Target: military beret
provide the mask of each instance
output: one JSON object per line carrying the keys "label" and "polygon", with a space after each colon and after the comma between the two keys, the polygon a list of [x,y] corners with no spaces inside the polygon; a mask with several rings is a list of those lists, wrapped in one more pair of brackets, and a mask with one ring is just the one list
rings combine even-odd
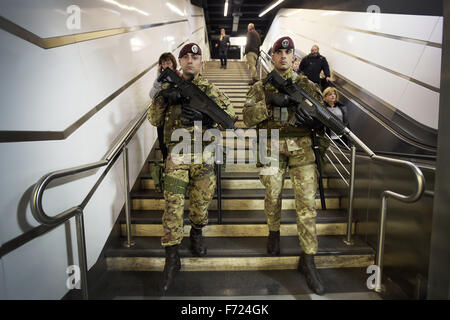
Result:
{"label": "military beret", "polygon": [[278,50],[283,49],[293,49],[295,48],[293,40],[290,37],[286,36],[281,38],[280,38],[274,43],[272,51],[275,52]]}
{"label": "military beret", "polygon": [[193,43],[189,43],[184,46],[179,53],[178,59],[189,53],[195,54],[198,55],[202,55],[202,53],[201,49],[197,44]]}

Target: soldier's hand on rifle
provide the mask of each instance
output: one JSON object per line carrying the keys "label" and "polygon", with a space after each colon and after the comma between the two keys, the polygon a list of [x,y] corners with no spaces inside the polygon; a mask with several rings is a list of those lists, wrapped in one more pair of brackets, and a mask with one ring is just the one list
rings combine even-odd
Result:
{"label": "soldier's hand on rifle", "polygon": [[269,95],[267,99],[267,103],[274,106],[281,107],[288,107],[293,105],[293,103],[292,99],[288,95],[280,93],[274,93],[270,95]]}
{"label": "soldier's hand on rifle", "polygon": [[306,113],[300,106],[296,108],[296,112],[295,115],[297,120],[300,125],[304,125],[310,128],[311,129],[320,130],[323,128],[323,124],[319,121],[312,117],[307,113]]}
{"label": "soldier's hand on rifle", "polygon": [[163,97],[165,101],[168,105],[173,105],[180,104],[182,101],[182,97],[180,92],[177,88],[171,87],[168,88],[163,90],[162,90],[159,95]]}
{"label": "soldier's hand on rifle", "polygon": [[188,105],[183,105],[182,107],[182,111],[180,117],[182,121],[183,125],[193,125],[194,121],[202,121],[202,124],[207,126],[212,125],[213,121],[210,117],[192,108]]}

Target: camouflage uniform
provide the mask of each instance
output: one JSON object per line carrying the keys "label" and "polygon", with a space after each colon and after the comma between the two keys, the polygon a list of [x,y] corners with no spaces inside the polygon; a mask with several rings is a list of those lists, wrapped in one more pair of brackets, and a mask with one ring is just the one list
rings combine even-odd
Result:
{"label": "camouflage uniform", "polygon": [[[173,246],[181,243],[183,236],[183,218],[185,199],[185,194],[189,192],[190,209],[189,218],[193,227],[199,229],[208,224],[208,208],[213,197],[216,184],[214,165],[205,163],[208,158],[213,156],[213,154],[196,155],[192,153],[185,155],[192,160],[191,164],[176,164],[170,151],[179,142],[171,140],[172,133],[177,129],[185,128],[194,138],[194,126],[184,127],[180,119],[181,105],[167,105],[162,96],[158,96],[158,92],[149,109],[148,118],[153,125],[159,127],[164,126],[164,143],[168,146],[169,154],[165,162],[164,185],[165,208],[162,220],[164,231],[161,241],[163,246]],[[235,113],[228,97],[200,75],[192,82],[208,95],[234,119]],[[202,164],[195,164],[193,159],[197,156],[203,157]],[[162,86],[161,90],[167,89],[170,85],[167,83]],[[202,126],[202,133],[209,128]]]}
{"label": "camouflage uniform", "polygon": [[[269,231],[276,231],[280,229],[282,194],[285,176],[288,168],[292,182],[295,198],[295,204],[297,215],[297,227],[300,245],[306,254],[316,254],[318,245],[315,219],[317,214],[315,207],[315,198],[318,186],[318,173],[315,162],[315,157],[312,147],[311,135],[310,129],[305,126],[295,127],[288,123],[295,118],[295,112],[292,108],[288,108],[288,112],[285,119],[275,116],[274,107],[265,103],[269,93],[279,93],[270,83],[263,85],[263,79],[254,84],[248,93],[243,112],[243,120],[248,127],[255,126],[259,129],[279,129],[279,145],[277,146],[279,154],[279,168],[269,168],[270,164],[265,164],[260,173],[260,180],[266,189],[265,202],[265,210]],[[283,77],[287,79],[291,78],[299,86],[303,88],[319,101],[322,102],[321,93],[319,87],[308,80],[306,76],[301,75],[297,76],[292,70]],[[268,141],[269,156],[271,145]]]}

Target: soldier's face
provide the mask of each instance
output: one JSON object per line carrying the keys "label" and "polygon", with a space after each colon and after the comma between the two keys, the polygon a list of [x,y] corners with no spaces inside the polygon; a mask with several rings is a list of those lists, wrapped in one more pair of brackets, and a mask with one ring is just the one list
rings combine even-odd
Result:
{"label": "soldier's face", "polygon": [[191,54],[193,53],[188,53],[179,59],[180,65],[183,71],[183,76],[187,78],[194,77],[196,77],[200,72],[202,64],[202,59],[201,55]]}
{"label": "soldier's face", "polygon": [[295,58],[294,53],[292,49],[280,49],[273,53],[272,58],[272,59],[274,63],[274,68],[278,70],[279,71],[285,71],[291,69]]}

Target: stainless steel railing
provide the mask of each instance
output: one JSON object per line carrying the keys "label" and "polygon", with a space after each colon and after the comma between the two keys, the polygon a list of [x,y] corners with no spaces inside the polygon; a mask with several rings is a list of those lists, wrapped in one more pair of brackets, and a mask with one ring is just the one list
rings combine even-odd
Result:
{"label": "stainless steel railing", "polygon": [[[376,256],[376,264],[380,270],[378,274],[380,281],[376,281],[375,291],[379,292],[383,291],[382,278],[384,247],[387,207],[387,199],[390,197],[403,202],[411,203],[419,200],[424,192],[425,186],[425,179],[423,173],[416,165],[411,162],[388,157],[378,156],[368,147],[353,133],[346,128],[346,133],[354,143],[360,147],[372,160],[382,162],[388,164],[401,165],[407,167],[412,171],[414,179],[416,183],[416,190],[409,195],[400,194],[390,190],[383,190],[381,197],[381,202],[379,223],[378,244]],[[336,164],[327,156],[328,161],[330,161],[341,177],[349,187],[349,204],[347,224],[347,233],[344,242],[348,245],[352,244],[351,236],[352,230],[352,218],[353,210],[354,190],[356,155],[356,149],[353,145],[350,149],[341,139],[341,141],[351,153],[350,161],[331,138],[327,135],[328,139],[330,139],[335,147],[339,150],[350,165],[351,169],[349,173],[340,160],[339,163],[345,170],[348,175],[348,183],[343,175],[338,169]],[[271,71],[270,55],[261,50],[259,58],[260,77],[264,71],[267,73]]]}
{"label": "stainless steel railing", "polygon": [[[37,221],[45,225],[54,226],[60,225],[75,216],[77,235],[78,253],[81,275],[81,287],[83,299],[88,299],[88,283],[87,274],[88,270],[86,254],[85,228],[84,226],[83,211],[106,174],[115,162],[120,154],[123,153],[123,162],[125,193],[125,208],[127,237],[126,246],[130,247],[134,244],[131,237],[130,204],[128,165],[128,154],[127,145],[145,120],[148,108],[132,121],[125,132],[109,150],[104,158],[96,162],[62,170],[52,172],[45,175],[37,181],[32,192],[31,199],[31,210],[34,217]],[[43,195],[49,184],[54,180],[74,175],[104,166],[108,167],[96,182],[94,186],[81,204],[66,210],[54,216],[49,216],[42,207],[42,201]]]}

